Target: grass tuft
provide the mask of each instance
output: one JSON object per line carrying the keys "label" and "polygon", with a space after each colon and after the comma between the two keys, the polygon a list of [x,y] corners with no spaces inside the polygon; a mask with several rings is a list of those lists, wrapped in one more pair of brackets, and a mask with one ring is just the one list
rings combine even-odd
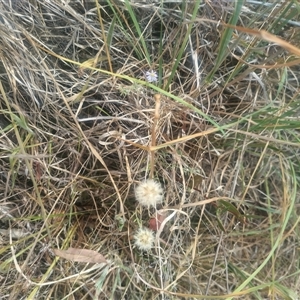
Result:
{"label": "grass tuft", "polygon": [[299,206],[299,108],[299,24],[299,3],[295,1],[116,1],[112,0],[94,1],[18,1],[0,2],[0,299],[229,299],[296,299],[300,293],[299,270],[300,211]]}

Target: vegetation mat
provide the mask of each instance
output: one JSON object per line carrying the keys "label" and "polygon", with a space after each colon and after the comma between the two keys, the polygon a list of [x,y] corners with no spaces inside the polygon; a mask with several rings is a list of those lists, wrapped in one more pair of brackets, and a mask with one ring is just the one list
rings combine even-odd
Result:
{"label": "vegetation mat", "polygon": [[126,299],[130,300],[153,299],[299,299],[300,289],[299,165],[300,131],[299,81],[300,75],[300,5],[298,1],[210,0],[179,1],[87,0],[1,0],[0,8],[0,299],[7,299]]}

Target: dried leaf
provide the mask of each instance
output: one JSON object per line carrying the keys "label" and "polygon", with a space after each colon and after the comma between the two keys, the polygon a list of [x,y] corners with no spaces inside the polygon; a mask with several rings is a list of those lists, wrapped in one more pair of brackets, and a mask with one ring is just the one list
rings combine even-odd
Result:
{"label": "dried leaf", "polygon": [[33,164],[33,168],[35,175],[36,181],[39,182],[40,182],[41,178],[43,174],[43,165],[38,161],[34,161]]}
{"label": "dried leaf", "polygon": [[24,237],[30,233],[22,229],[18,229],[14,228],[12,229],[0,229],[0,234],[2,234],[4,236],[10,237],[10,235],[12,239],[20,239]]}
{"label": "dried leaf", "polygon": [[53,249],[53,252],[58,256],[62,258],[64,258],[71,261],[89,263],[107,263],[107,261],[102,254],[99,253],[93,250],[86,249],[70,248],[66,250],[57,249]]}
{"label": "dried leaf", "polygon": [[160,212],[162,213],[157,212],[154,217],[149,220],[149,228],[154,231],[158,231],[160,228],[162,223],[165,219],[167,215],[166,212]]}
{"label": "dried leaf", "polygon": [[1,204],[0,207],[0,217],[1,221],[6,221],[10,219],[13,219],[14,218],[13,215],[11,215],[12,208],[11,207],[7,205]]}

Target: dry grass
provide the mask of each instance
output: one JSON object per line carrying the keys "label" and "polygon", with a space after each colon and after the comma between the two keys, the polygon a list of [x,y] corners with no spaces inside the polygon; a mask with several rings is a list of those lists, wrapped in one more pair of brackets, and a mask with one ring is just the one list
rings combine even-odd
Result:
{"label": "dry grass", "polygon": [[[0,291],[1,299],[290,299],[297,299],[300,292],[299,270],[299,127],[299,69],[296,55],[252,33],[251,28],[265,30],[297,46],[299,42],[299,4],[286,1],[249,1],[243,6],[230,1],[199,1],[183,4],[171,1],[148,3],[106,0],[97,5],[95,1],[67,1],[14,0],[0,2],[0,76],[0,169]],[[162,185],[165,193],[164,202],[156,208],[144,208],[138,205],[134,195],[134,188],[140,181],[153,176]],[[165,225],[156,234],[154,248],[145,253],[135,247],[133,236],[140,226],[149,227],[149,221],[157,212],[166,213]],[[69,248],[94,250],[106,257],[107,263],[95,264],[81,262],[77,256],[69,259],[54,255],[55,248],[64,250]],[[147,70],[158,70],[158,82],[151,84],[144,79]],[[244,27],[245,32],[208,21],[214,20]],[[159,96],[160,108],[155,107]]]}

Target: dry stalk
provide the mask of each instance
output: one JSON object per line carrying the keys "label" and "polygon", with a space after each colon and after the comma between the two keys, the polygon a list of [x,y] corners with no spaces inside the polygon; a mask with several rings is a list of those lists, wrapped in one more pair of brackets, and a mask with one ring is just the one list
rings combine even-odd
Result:
{"label": "dry stalk", "polygon": [[[154,147],[156,146],[156,129],[160,115],[161,94],[156,94],[154,95],[155,101],[155,107],[154,120],[152,129],[151,140],[151,146]],[[153,178],[154,174],[155,160],[155,150],[150,150],[150,178]]]}

